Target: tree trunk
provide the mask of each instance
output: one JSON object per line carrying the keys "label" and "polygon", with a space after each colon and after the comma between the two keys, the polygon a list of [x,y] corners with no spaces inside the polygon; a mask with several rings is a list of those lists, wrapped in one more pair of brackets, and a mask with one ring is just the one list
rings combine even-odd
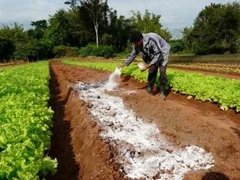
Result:
{"label": "tree trunk", "polygon": [[96,24],[94,25],[95,29],[96,41],[96,46],[98,47],[99,46],[99,42],[98,31],[98,25]]}

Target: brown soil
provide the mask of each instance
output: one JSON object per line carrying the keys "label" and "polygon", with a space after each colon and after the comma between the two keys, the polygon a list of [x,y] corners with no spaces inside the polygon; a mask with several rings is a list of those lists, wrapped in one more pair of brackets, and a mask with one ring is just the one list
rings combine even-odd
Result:
{"label": "brown soil", "polygon": [[[121,77],[120,88],[137,91],[134,95],[128,95],[124,93],[113,94],[122,98],[126,106],[132,109],[139,116],[149,122],[154,122],[161,130],[171,142],[181,146],[188,145],[197,145],[212,153],[215,161],[215,166],[207,171],[202,170],[197,172],[192,172],[185,175],[184,179],[194,180],[201,179],[240,179],[240,115],[233,110],[221,111],[216,104],[204,103],[193,100],[187,100],[186,96],[170,92],[165,101],[160,99],[158,91],[156,89],[153,95],[149,95],[144,88],[145,84],[140,83],[130,78]],[[103,140],[99,135],[101,128],[97,125],[87,107],[86,103],[80,100],[77,93],[70,87],[74,84],[79,81],[86,83],[100,82],[108,78],[110,73],[64,65],[56,61],[51,63],[51,78],[50,82],[51,96],[50,104],[54,112],[53,123],[54,121],[53,134],[50,155],[57,158],[59,164],[57,173],[46,179],[64,179],[68,180],[77,179],[100,179],[104,180],[117,179],[126,179],[120,170],[118,164],[114,161],[115,153],[109,143]]]}

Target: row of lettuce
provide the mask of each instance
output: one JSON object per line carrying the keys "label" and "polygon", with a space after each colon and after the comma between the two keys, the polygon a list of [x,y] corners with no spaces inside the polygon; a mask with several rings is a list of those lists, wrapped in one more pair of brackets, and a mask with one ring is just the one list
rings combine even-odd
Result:
{"label": "row of lettuce", "polygon": [[230,73],[239,73],[240,76],[240,65],[238,64],[218,64],[200,63],[172,63],[171,62],[170,67],[174,67],[187,68],[193,69],[208,70],[217,72]]}
{"label": "row of lettuce", "polygon": [[4,68],[0,69],[0,130],[0,179],[38,179],[56,171],[57,161],[46,155],[46,151],[50,149],[50,141],[51,133],[50,129],[52,125],[51,119],[53,114],[52,110],[48,107],[49,93],[48,83],[49,79],[49,71],[48,62],[38,62],[38,63],[15,66],[16,67]]}
{"label": "row of lettuce", "polygon": [[[225,110],[229,108],[235,109],[238,113],[240,110],[240,81],[238,80],[223,78],[222,77],[208,76],[198,73],[194,73],[186,72],[178,70],[171,69],[169,68],[167,72],[169,84],[174,92],[179,92],[183,94],[188,95],[188,98],[194,98],[198,100],[204,101],[208,101],[213,102],[219,104],[220,109]],[[68,59],[63,61],[63,63],[81,66],[91,68],[107,71],[113,72],[119,64],[119,62],[90,62],[76,61]],[[141,72],[134,63],[130,66],[122,68],[122,74],[127,76],[131,76],[136,79],[142,82],[146,81],[147,72]]]}

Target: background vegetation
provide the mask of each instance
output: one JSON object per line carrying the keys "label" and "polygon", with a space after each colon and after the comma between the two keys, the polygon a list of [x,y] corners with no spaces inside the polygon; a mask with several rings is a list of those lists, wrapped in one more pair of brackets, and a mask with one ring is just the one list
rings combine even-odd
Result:
{"label": "background vegetation", "polygon": [[4,25],[0,28],[0,62],[7,62],[13,59],[17,60],[22,59],[30,61],[34,61],[42,59],[65,56],[92,55],[98,56],[111,57],[118,53],[129,51],[131,47],[128,42],[129,34],[134,30],[138,30],[144,33],[153,32],[157,33],[170,42],[172,48],[171,51],[175,54],[193,54],[200,55],[211,54],[238,53],[240,50],[240,2],[224,4],[211,4],[203,9],[196,18],[192,27],[186,27],[183,31],[183,37],[180,39],[173,39],[169,31],[162,26],[161,19],[161,15],[156,15],[146,10],[144,14],[132,11],[132,15],[129,19],[122,16],[118,16],[116,10],[109,8],[107,1],[97,0],[71,0],[64,2],[70,6],[69,10],[60,9],[47,20],[39,20],[31,23],[33,28],[26,30],[20,25],[16,23],[11,27]]}

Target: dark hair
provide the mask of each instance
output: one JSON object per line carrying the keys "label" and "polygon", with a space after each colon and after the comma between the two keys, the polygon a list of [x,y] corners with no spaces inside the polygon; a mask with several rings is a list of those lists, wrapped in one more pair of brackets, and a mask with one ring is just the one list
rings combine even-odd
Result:
{"label": "dark hair", "polygon": [[143,37],[142,33],[138,31],[135,31],[131,33],[130,40],[131,43],[137,42],[142,39],[143,39]]}

